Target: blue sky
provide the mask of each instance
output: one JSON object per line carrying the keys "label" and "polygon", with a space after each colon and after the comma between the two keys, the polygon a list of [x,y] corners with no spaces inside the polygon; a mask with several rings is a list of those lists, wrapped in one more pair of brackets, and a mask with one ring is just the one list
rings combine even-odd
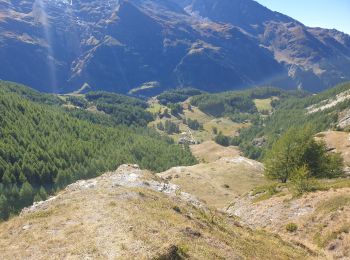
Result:
{"label": "blue sky", "polygon": [[332,29],[334,28],[347,33],[350,34],[350,0],[254,0],[274,11],[277,11],[287,15],[303,23],[308,26],[313,27],[320,27]]}

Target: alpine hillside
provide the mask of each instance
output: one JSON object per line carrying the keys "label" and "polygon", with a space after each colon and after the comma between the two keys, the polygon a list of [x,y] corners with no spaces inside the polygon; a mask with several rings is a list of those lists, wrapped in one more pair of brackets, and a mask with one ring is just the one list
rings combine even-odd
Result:
{"label": "alpine hillside", "polygon": [[254,85],[269,84],[285,88],[302,88],[312,91],[318,91],[350,79],[350,36],[339,31],[317,28],[310,28],[287,16],[270,10],[251,0],[110,0],[106,1],[98,0],[85,1],[79,0],[0,0],[0,79],[20,82],[45,92],[69,92],[88,89],[110,91],[124,93],[152,94],[161,92],[165,89],[182,86],[190,86],[211,92],[236,89]]}

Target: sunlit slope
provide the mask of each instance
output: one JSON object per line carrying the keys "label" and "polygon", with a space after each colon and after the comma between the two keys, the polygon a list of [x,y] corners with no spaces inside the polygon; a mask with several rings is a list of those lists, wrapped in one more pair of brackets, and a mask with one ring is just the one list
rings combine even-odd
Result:
{"label": "sunlit slope", "polygon": [[164,183],[148,173],[140,170],[135,166],[124,165],[114,172],[107,173],[96,179],[76,183],[70,186],[49,201],[38,204],[34,207],[28,209],[20,216],[0,225],[0,255],[6,259],[54,259],[80,259],[84,258],[103,259],[261,259],[306,259],[311,258],[309,253],[295,245],[282,241],[277,237],[262,231],[253,231],[240,226],[238,222],[227,218],[214,210],[210,210],[203,204],[190,195],[181,191],[176,185]]}

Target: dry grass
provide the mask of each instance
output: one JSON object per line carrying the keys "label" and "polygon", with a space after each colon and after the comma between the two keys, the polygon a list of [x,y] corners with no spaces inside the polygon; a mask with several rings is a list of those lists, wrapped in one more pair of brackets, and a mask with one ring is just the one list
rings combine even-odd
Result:
{"label": "dry grass", "polygon": [[345,132],[337,131],[326,131],[328,132],[323,132],[316,135],[317,140],[322,140],[326,143],[329,148],[335,148],[337,152],[341,153],[344,159],[344,161],[346,165],[350,165],[350,141],[349,137],[350,137],[349,133]]}
{"label": "dry grass", "polygon": [[213,162],[222,158],[228,157],[231,158],[239,156],[240,152],[238,148],[236,147],[224,147],[218,144],[213,141],[207,141],[198,145],[194,145],[190,146],[192,154],[200,161],[205,162]]}
{"label": "dry grass", "polygon": [[21,216],[13,218],[7,222],[0,224],[0,254],[2,259],[151,259],[163,256],[169,253],[169,248],[176,248],[174,254],[183,255],[193,259],[305,259],[309,256],[306,251],[282,241],[277,237],[265,232],[254,231],[232,225],[229,219],[214,210],[204,210],[195,208],[176,197],[170,197],[164,194],[143,188],[128,188],[120,186],[113,187],[109,178],[98,179],[98,185],[92,188],[77,190],[67,190],[63,192],[44,209],[38,209],[33,213],[27,213]]}
{"label": "dry grass", "polygon": [[271,101],[274,99],[268,98],[266,99],[256,99],[252,101],[255,103],[255,104],[259,112],[266,111],[270,111],[272,110]]}
{"label": "dry grass", "polygon": [[263,170],[262,165],[259,163],[239,156],[239,151],[234,147],[223,147],[212,141],[208,141],[198,145],[191,146],[192,153],[196,156],[198,160],[204,162],[202,163],[188,167],[176,167],[157,175],[174,183],[179,185],[183,191],[193,194],[211,206],[218,208],[223,208],[228,206],[236,196],[241,195],[260,185],[268,183],[262,175]]}
{"label": "dry grass", "polygon": [[[336,259],[334,258],[347,259],[350,257],[350,236],[349,232],[350,220],[350,188],[344,188],[345,179],[340,180],[333,180],[332,183],[339,186],[336,188],[331,188],[311,193],[307,193],[300,197],[293,197],[286,186],[277,186],[273,189],[271,185],[256,188],[253,192],[235,201],[229,211],[231,214],[236,214],[246,223],[255,227],[263,227],[270,231],[277,233],[285,239],[295,241],[315,251],[321,250],[328,259]],[[291,233],[286,230],[286,225],[291,222],[295,223],[299,228],[295,232]],[[328,180],[325,185],[330,185]],[[322,187],[324,181],[320,181]],[[276,191],[270,193],[270,189]]]}

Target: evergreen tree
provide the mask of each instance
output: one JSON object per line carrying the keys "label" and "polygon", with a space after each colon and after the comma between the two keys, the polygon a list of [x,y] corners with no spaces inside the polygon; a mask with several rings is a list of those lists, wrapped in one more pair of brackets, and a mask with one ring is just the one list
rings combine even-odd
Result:
{"label": "evergreen tree", "polygon": [[0,220],[3,219],[7,219],[9,216],[9,207],[7,198],[3,195],[0,194]]}
{"label": "evergreen tree", "polygon": [[222,134],[222,132],[218,132],[220,133],[214,138],[214,140],[216,143],[226,147],[230,145],[230,138]]}
{"label": "evergreen tree", "polygon": [[26,182],[22,185],[22,186],[20,190],[19,195],[20,202],[23,207],[30,205],[33,203],[34,192],[32,187],[30,183]]}

